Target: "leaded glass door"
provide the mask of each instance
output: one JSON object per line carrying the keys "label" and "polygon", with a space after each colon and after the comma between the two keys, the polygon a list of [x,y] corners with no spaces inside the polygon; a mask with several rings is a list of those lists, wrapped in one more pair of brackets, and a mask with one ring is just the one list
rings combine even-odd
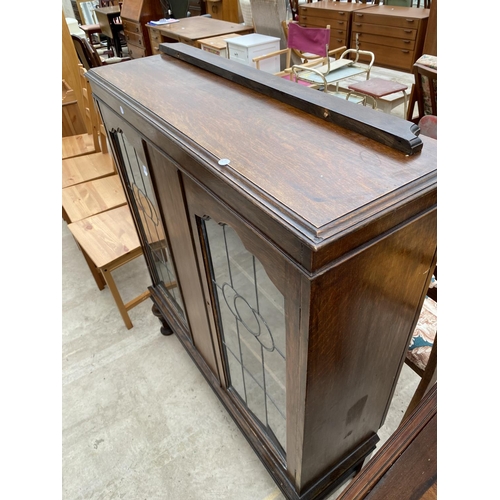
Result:
{"label": "leaded glass door", "polygon": [[206,217],[198,220],[207,257],[207,272],[212,288],[212,295],[217,318],[217,327],[220,335],[228,380],[228,388],[233,390],[272,440],[282,449],[286,449],[286,359],[284,297],[270,279],[258,258],[246,249],[236,230],[228,224]]}
{"label": "leaded glass door", "polygon": [[186,323],[186,316],[184,303],[181,293],[167,232],[166,233],[152,181],[150,167],[146,159],[142,146],[133,144],[133,138],[128,136],[120,129],[111,131],[112,141],[128,192],[132,207],[139,221],[139,230],[142,236],[144,252],[152,264],[148,266],[153,280],[153,285],[163,291],[176,315],[182,322]]}

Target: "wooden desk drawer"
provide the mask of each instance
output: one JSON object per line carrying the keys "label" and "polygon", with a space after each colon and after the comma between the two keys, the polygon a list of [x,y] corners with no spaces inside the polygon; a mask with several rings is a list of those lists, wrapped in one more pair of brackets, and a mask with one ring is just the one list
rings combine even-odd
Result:
{"label": "wooden desk drawer", "polygon": [[124,31],[127,31],[131,33],[135,33],[139,34],[142,33],[141,27],[140,23],[128,20],[122,18],[122,23]]}
{"label": "wooden desk drawer", "polygon": [[138,47],[135,45],[128,44],[128,48],[130,57],[133,59],[141,58],[146,56],[146,50],[147,49]]}
{"label": "wooden desk drawer", "polygon": [[152,55],[156,55],[161,54],[161,52],[159,48],[159,44],[163,42],[153,42],[152,40],[151,45],[151,51]]}
{"label": "wooden desk drawer", "polygon": [[357,32],[383,36],[389,38],[399,38],[406,39],[415,40],[417,36],[417,30],[415,29],[395,27],[377,25],[373,24],[354,22],[352,25],[352,32]]}
{"label": "wooden desk drawer", "polygon": [[375,24],[385,26],[390,26],[408,28],[418,29],[420,19],[410,18],[412,17],[398,16],[384,15],[370,14],[362,11],[360,12],[355,12],[353,15],[353,22],[362,22],[371,24]]}
{"label": "wooden desk drawer", "polygon": [[161,35],[159,30],[152,28],[148,28],[151,45],[156,44],[162,43],[161,40]]}
{"label": "wooden desk drawer", "polygon": [[331,29],[340,29],[347,30],[349,25],[348,21],[340,20],[327,20],[323,18],[319,17],[311,16],[301,16],[299,22],[301,26],[318,27],[325,27],[329,24]]}
{"label": "wooden desk drawer", "polygon": [[144,47],[144,39],[142,33],[138,34],[127,30],[128,31],[124,31],[124,35],[127,42],[127,44],[131,44],[135,45],[139,47]]}
{"label": "wooden desk drawer", "polygon": [[329,20],[342,20],[349,21],[349,14],[345,12],[339,11],[335,11],[328,9],[309,8],[306,6],[299,6],[299,19],[302,20],[303,16],[311,16]]}
{"label": "wooden desk drawer", "polygon": [[[380,45],[360,42],[358,47],[362,50],[367,50],[373,52],[375,55],[375,65],[397,69],[401,71],[411,71],[415,58],[415,54],[414,50],[403,49],[394,47],[389,47],[385,45]],[[366,62],[369,60],[360,55],[360,61]],[[355,38],[352,38],[351,42],[351,46],[355,46]]]}
{"label": "wooden desk drawer", "polygon": [[359,33],[353,30],[352,42],[355,47],[355,34],[358,33],[360,42],[364,42],[366,44],[372,44],[385,45],[390,47],[394,47],[404,49],[415,50],[415,40],[411,39],[394,38],[386,37],[378,35],[373,35],[365,33]]}

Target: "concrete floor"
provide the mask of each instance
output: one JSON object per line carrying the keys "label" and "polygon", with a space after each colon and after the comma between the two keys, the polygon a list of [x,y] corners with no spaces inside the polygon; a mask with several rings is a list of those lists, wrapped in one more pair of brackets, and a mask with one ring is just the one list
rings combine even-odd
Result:
{"label": "concrete floor", "polygon": [[[126,329],[108,289],[98,290],[83,257],[66,225],[62,222],[62,491],[64,500],[258,500],[280,500],[285,498],[175,336],[166,337],[160,334],[160,323],[151,312],[152,301],[147,300],[129,312],[134,326],[130,331]],[[418,377],[405,364],[385,424],[379,431],[379,448],[397,427],[419,381]],[[150,279],[142,257],[113,272],[118,286],[126,302],[146,288]],[[407,74],[388,74],[392,77],[407,79]],[[388,76],[386,69],[372,75]],[[402,109],[397,108],[393,112],[402,116]],[[338,491],[327,500],[336,498]]]}

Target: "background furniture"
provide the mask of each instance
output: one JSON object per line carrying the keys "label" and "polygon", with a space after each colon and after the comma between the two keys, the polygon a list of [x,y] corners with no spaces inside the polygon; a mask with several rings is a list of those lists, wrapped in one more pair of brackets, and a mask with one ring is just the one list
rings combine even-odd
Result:
{"label": "background furniture", "polygon": [[[285,49],[287,46],[286,36],[282,24],[287,20],[288,16],[285,2],[280,0],[250,0],[250,6],[252,14],[252,22],[256,33],[273,37],[280,38],[280,49]],[[280,69],[285,69],[285,56],[281,55]]]}
{"label": "background furniture", "polygon": [[127,312],[148,298],[151,294],[147,289],[126,303],[121,296],[114,280],[112,272],[142,255],[142,251],[131,214],[128,205],[125,205],[67,225],[81,249],[93,273],[100,290],[103,290],[106,284],[109,289],[127,329],[131,329],[133,325]]}
{"label": "background furniture", "polygon": [[412,413],[425,395],[437,380],[437,281],[435,277],[437,276],[437,268],[436,266],[427,295],[425,299],[406,355],[405,362],[411,369],[421,377],[420,382],[413,396],[403,417],[402,422],[404,422]]}
{"label": "background furniture", "polygon": [[[227,40],[228,54],[228,58],[246,65],[257,67],[253,58],[280,50],[280,38],[254,33],[232,38]],[[280,71],[280,58],[278,53],[277,55],[269,57],[261,64],[259,69],[269,73],[276,73]]]}
{"label": "background furniture", "polygon": [[353,13],[351,36],[351,46],[355,45],[355,36],[359,36],[360,48],[375,53],[376,65],[402,71],[411,72],[414,62],[421,56],[426,33],[429,14],[429,9],[423,9],[408,7],[394,7],[387,5],[365,5],[366,8]]}
{"label": "background furniture", "polygon": [[115,56],[120,57],[122,56],[122,45],[121,40],[123,29],[123,25],[120,18],[120,6],[108,6],[106,7],[101,7],[94,10],[96,16],[103,35],[107,37],[111,44],[114,48]]}
{"label": "background furniture", "polygon": [[351,47],[356,45],[351,45],[351,32],[352,16],[353,12],[366,8],[366,5],[348,2],[339,2],[324,0],[321,1],[299,5],[298,9],[299,15],[299,22],[301,26],[312,27],[325,27],[329,24],[331,29],[330,46],[330,50],[342,46]]}
{"label": "background furniture", "polygon": [[152,20],[158,20],[164,17],[164,15],[161,4],[159,0],[124,0],[121,10],[121,15],[124,33],[130,57],[134,59],[152,55],[151,49],[151,45],[147,29],[145,25]]}
{"label": "background furniture", "polygon": [[206,51],[220,56],[226,58],[228,57],[227,49],[227,45],[226,41],[228,38],[239,37],[240,35],[232,33],[231,34],[223,35],[215,37],[211,37],[204,39],[197,40],[201,49]]}
{"label": "background furniture", "polygon": [[433,115],[425,115],[419,120],[418,125],[420,129],[421,134],[432,138],[437,139],[437,116]]}
{"label": "background furniture", "polygon": [[[295,58],[302,67],[326,67],[328,72],[329,65],[334,61],[336,55],[343,51],[345,47],[335,49],[330,51],[328,45],[330,37],[330,27],[322,28],[313,28],[303,27],[292,21],[288,25],[283,21],[283,26],[287,34],[287,48],[264,55],[255,57],[253,60],[257,68],[261,69],[261,63],[271,57],[275,57],[280,54],[285,54],[286,58],[284,70],[274,75],[290,80],[292,75],[292,56],[295,55]],[[298,83],[310,86],[308,82],[298,79],[293,79]]]}
{"label": "background furniture", "polygon": [[160,53],[159,43],[167,42],[180,42],[200,48],[199,40],[233,33],[243,35],[253,33],[253,28],[239,24],[201,16],[185,18],[176,23],[160,26],[147,25],[152,43],[152,55]]}
{"label": "background furniture", "polygon": [[68,158],[62,160],[62,188],[72,186],[84,182],[115,174],[117,173],[112,157],[108,151],[106,134],[98,115],[97,115],[91,95],[90,86],[85,77],[86,71],[81,65],[80,70],[80,74],[82,82],[82,94],[84,105],[85,126],[87,130],[96,130],[98,143],[100,147],[100,151],[94,153]]}
{"label": "background furniture", "polygon": [[86,127],[82,117],[75,92],[69,86],[63,79],[62,82],[62,137],[86,133]]}
{"label": "background furniture", "polygon": [[399,429],[393,434],[342,493],[337,500],[437,500],[437,385],[434,385],[415,410]]}
{"label": "background furniture", "polygon": [[[415,82],[410,100],[407,119],[417,124],[423,116],[428,115],[437,116],[437,56],[433,56],[424,54],[417,60],[413,66],[413,71]],[[417,112],[415,115],[415,104],[418,104]]]}
{"label": "background furniture", "polygon": [[238,4],[238,0],[202,0],[205,5],[205,12],[203,13],[209,14],[212,18],[226,21],[236,23],[240,22],[239,8]]}
{"label": "background furniture", "polygon": [[[398,144],[407,137],[409,143],[423,146],[418,154],[409,155],[368,137],[371,130],[378,141],[382,134],[370,120],[371,111],[336,99],[338,120],[350,124],[349,112],[363,123],[364,136],[292,105],[307,101],[308,107],[324,114],[332,98],[184,44],[162,45],[162,58],[146,58],[91,71],[89,75],[137,227],[152,280],[151,297],[165,333],[175,333],[288,499],[322,498],[359,467],[377,443],[377,431],[384,421],[434,266],[436,243],[436,141],[423,144],[406,121],[378,112],[376,121],[397,132]],[[285,103],[269,96],[283,97],[286,88],[295,98]],[[268,84],[268,93],[256,91],[259,80]],[[185,61],[195,57],[202,68]],[[225,71],[227,79],[217,75],[217,70]]]}
{"label": "background furniture", "polygon": [[[357,103],[362,102],[364,98],[353,94],[349,91],[346,92],[340,85],[343,80],[357,76],[364,76],[368,81],[374,61],[374,55],[368,51],[364,51],[357,49],[347,49],[342,52],[337,60],[329,62],[327,66],[319,69],[312,67],[312,64],[296,65],[292,66],[292,79],[305,81],[329,94]],[[368,64],[360,61],[363,56],[370,58]],[[340,49],[333,49],[336,51],[342,50]]]}
{"label": "background furniture", "polygon": [[[407,96],[406,91],[409,86],[400,83],[379,78],[374,78],[348,85],[349,90],[366,97],[369,96],[373,102],[373,110],[378,108],[386,112],[390,112],[392,108],[400,104],[402,99],[404,106],[404,114],[406,117],[407,109]],[[394,99],[386,101],[381,100],[385,97],[400,93],[402,94],[401,99]],[[366,105],[366,99],[365,97],[363,104]]]}

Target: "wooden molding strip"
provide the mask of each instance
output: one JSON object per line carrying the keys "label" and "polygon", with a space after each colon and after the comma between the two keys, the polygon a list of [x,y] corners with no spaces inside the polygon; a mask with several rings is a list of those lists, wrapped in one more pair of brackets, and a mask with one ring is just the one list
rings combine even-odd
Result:
{"label": "wooden molding strip", "polygon": [[420,130],[418,126],[409,121],[340,99],[320,91],[313,92],[308,88],[277,77],[273,75],[246,65],[224,58],[182,43],[160,43],[160,49],[162,53],[188,63],[284,103],[288,104],[317,117],[357,133],[409,155],[415,154],[421,151],[424,143],[418,136]]}

